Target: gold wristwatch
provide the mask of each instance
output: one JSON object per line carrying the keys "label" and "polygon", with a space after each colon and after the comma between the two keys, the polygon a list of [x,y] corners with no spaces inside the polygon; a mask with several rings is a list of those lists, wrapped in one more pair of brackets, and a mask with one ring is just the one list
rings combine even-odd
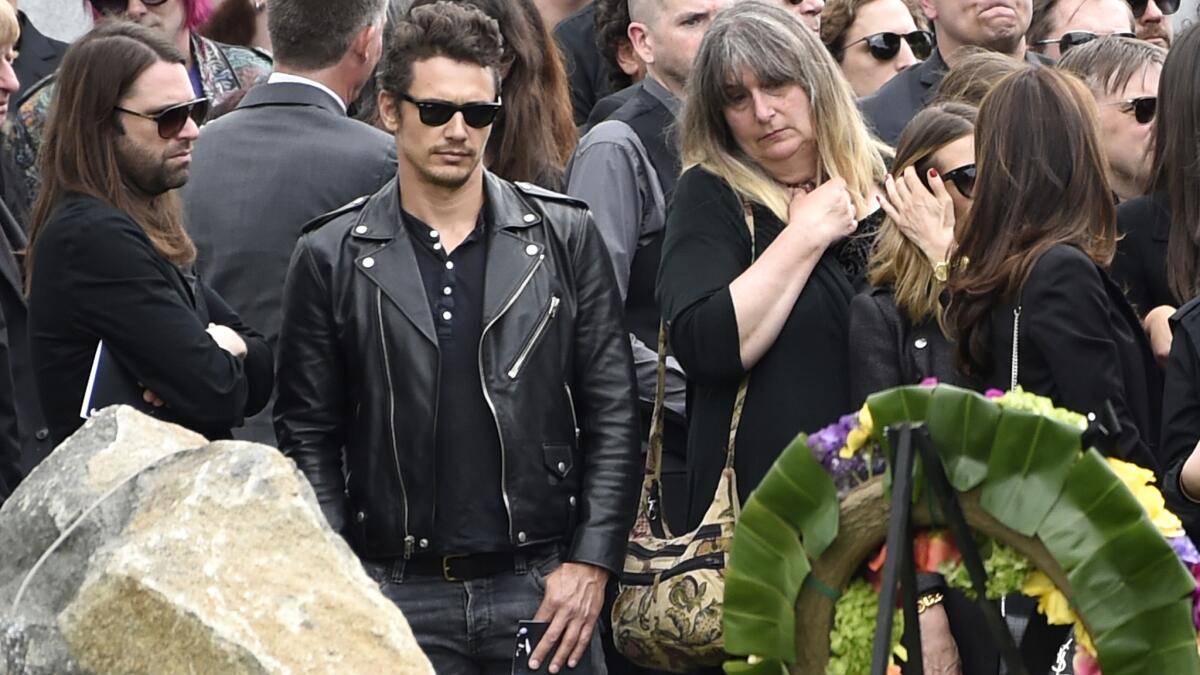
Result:
{"label": "gold wristwatch", "polygon": [[940,592],[931,592],[922,596],[917,599],[917,610],[918,614],[922,614],[931,607],[935,606],[943,602],[944,598],[943,594]]}

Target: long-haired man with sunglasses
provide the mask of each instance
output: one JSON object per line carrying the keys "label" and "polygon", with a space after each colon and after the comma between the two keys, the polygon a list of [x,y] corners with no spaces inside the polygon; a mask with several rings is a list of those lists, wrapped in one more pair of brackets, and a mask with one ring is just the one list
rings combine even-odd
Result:
{"label": "long-haired man with sunglasses", "polygon": [[604,673],[602,650],[594,636],[607,580],[620,569],[636,506],[639,459],[632,359],[618,291],[605,246],[584,203],[526,184],[505,182],[482,167],[483,149],[504,102],[499,88],[502,48],[496,21],[465,3],[440,2],[416,8],[394,28],[379,73],[381,118],[398,145],[399,175],[376,194],[313,222],[299,240],[289,268],[279,346],[279,392],[274,414],[280,446],[306,474],[331,525],[345,535],[383,591],[401,608],[438,673],[513,673],[513,648],[523,619],[546,623],[545,638],[530,640],[531,669],[548,665],[551,673],[587,662],[593,673]]}
{"label": "long-haired man with sunglasses", "polygon": [[[210,111],[226,108],[231,100],[245,89],[266,80],[271,71],[272,61],[269,55],[257,50],[218,43],[201,36],[198,30],[211,12],[211,0],[84,0],[97,22],[117,19],[133,21],[166,37],[183,56],[195,97],[208,99]],[[56,86],[57,76],[50,76],[27,91],[20,101],[13,130],[13,157],[25,179],[30,199],[36,193],[40,182],[37,163],[44,129]],[[29,205],[19,205],[18,211],[24,212]]]}

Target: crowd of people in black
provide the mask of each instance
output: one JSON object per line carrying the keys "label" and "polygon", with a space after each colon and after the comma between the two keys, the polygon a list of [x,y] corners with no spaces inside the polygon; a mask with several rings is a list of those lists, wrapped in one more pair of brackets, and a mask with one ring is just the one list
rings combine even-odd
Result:
{"label": "crowd of people in black", "polygon": [[[1112,453],[1155,472],[1171,507],[1200,540],[1200,271],[1200,30],[1172,35],[1173,0],[596,0],[581,7],[525,0],[231,0],[87,0],[97,27],[69,46],[41,36],[11,0],[0,3],[0,112],[5,118],[0,182],[0,499],[92,413],[94,374],[103,358],[136,384],[133,405],[216,439],[233,437],[276,445],[309,479],[330,525],[347,539],[380,589],[401,608],[438,673],[510,673],[517,623],[530,618],[550,624],[528,667],[635,672],[602,647],[605,590],[620,573],[635,509],[665,327],[665,512],[678,531],[701,521],[724,467],[731,418],[738,407],[736,491],[743,502],[797,433],[815,431],[883,389],[932,379],[978,390],[1021,387],[1081,413],[1115,412]],[[927,672],[997,673],[996,657],[949,638],[935,611],[922,615]],[[1060,645],[1031,633],[1023,647],[1043,673]]]}

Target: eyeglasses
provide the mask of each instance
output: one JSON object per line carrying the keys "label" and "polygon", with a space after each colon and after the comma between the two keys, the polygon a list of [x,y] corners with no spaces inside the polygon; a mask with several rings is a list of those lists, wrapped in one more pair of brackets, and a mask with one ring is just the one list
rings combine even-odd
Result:
{"label": "eyeglasses", "polygon": [[934,35],[928,31],[917,30],[906,34],[899,34],[892,32],[881,32],[866,36],[846,45],[843,52],[850,47],[861,42],[866,42],[872,56],[879,61],[889,61],[897,56],[902,40],[906,41],[917,58],[923,60],[929,57],[934,47]]}
{"label": "eyeglasses", "polygon": [[117,106],[115,110],[156,122],[158,134],[162,139],[170,139],[176,137],[186,125],[189,118],[196,122],[198,126],[203,122],[207,115],[210,103],[204,98],[199,98],[194,100],[174,105],[154,114],[138,112]]}
{"label": "eyeglasses", "polygon": [[963,197],[969,199],[973,199],[973,191],[976,180],[976,164],[968,164],[947,172],[943,174],[943,180],[947,182],[952,182]]}
{"label": "eyeglasses", "polygon": [[475,102],[458,105],[438,100],[417,100],[406,94],[401,94],[400,98],[416,106],[421,122],[427,126],[436,127],[446,125],[457,113],[462,112],[464,122],[470,127],[478,129],[485,127],[493,123],[502,106],[499,100],[492,102]]}
{"label": "eyeglasses", "polygon": [[[118,14],[126,12],[128,8],[128,0],[89,0],[96,11],[102,14]],[[155,7],[164,4],[168,0],[142,0],[142,4],[148,7]]]}
{"label": "eyeglasses", "polygon": [[1137,123],[1144,125],[1149,123],[1154,120],[1156,114],[1157,104],[1157,96],[1146,96],[1136,98],[1109,102],[1105,105],[1114,105],[1125,106],[1125,112],[1132,112]]}
{"label": "eyeglasses", "polygon": [[[1158,7],[1162,14],[1167,15],[1172,15],[1178,11],[1180,4],[1180,0],[1155,0]],[[1148,6],[1148,0],[1128,0],[1129,4],[1133,11],[1135,18],[1140,19],[1145,12]]]}
{"label": "eyeglasses", "polygon": [[1115,32],[1108,35],[1104,36],[1088,31],[1070,31],[1063,34],[1060,38],[1035,41],[1033,44],[1038,45],[1046,45],[1057,44],[1059,47],[1060,54],[1064,54],[1070,49],[1087,43],[1103,37],[1136,38],[1135,34],[1131,32]]}

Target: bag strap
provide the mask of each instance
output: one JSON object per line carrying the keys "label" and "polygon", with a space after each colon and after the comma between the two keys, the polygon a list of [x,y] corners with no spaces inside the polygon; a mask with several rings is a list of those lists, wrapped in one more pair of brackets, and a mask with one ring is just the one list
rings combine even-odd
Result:
{"label": "bag strap", "polygon": [[666,344],[666,333],[665,322],[660,320],[657,349],[657,368],[656,387],[650,429],[649,444],[645,469],[645,476],[650,478],[657,483],[661,477],[662,451],[665,422],[664,408],[665,404]]}
{"label": "bag strap", "polygon": [[1011,358],[1010,383],[1010,391],[1014,390],[1018,387],[1019,364],[1019,324],[1022,307],[1019,303],[1013,310],[1013,328]]}
{"label": "bag strap", "polygon": [[[736,438],[741,420],[750,377],[750,373],[748,371],[741,380],[734,402],[726,451],[726,458],[725,469],[732,469],[734,465],[736,446]],[[751,265],[756,258],[756,233],[754,216],[751,203],[743,198],[742,202],[744,218],[750,237]]]}

